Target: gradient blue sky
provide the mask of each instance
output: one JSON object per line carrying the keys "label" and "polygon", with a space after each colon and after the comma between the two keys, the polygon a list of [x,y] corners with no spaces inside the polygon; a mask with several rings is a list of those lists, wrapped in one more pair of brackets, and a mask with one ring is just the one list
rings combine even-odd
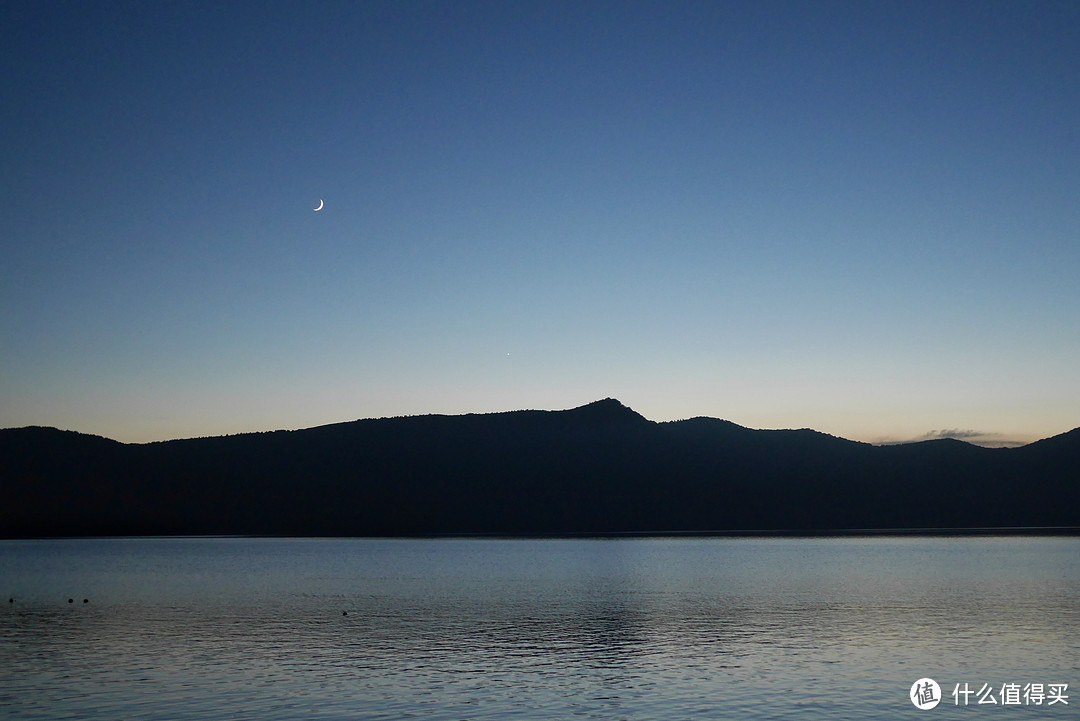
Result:
{"label": "gradient blue sky", "polygon": [[611,395],[655,421],[710,415],[757,428],[808,427],[872,443],[956,433],[985,441],[1029,441],[1080,426],[1080,2],[46,2],[5,2],[0,10],[3,261],[0,265],[0,427],[47,424],[132,442],[308,426],[366,417],[572,407]]}

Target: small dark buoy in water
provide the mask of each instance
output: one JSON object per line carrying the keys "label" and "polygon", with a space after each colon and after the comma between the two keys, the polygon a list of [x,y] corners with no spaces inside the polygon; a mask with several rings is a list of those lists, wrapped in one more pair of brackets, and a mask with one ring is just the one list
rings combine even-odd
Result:
{"label": "small dark buoy in water", "polygon": [[348,614],[348,612],[347,611],[343,611],[343,616],[347,616]]}
{"label": "small dark buoy in water", "polygon": [[9,598],[9,603],[14,603],[14,598]]}
{"label": "small dark buoy in water", "polygon": [[73,603],[73,599],[71,598],[69,598],[68,601],[69,604]]}
{"label": "small dark buoy in water", "polygon": [[88,599],[84,598],[83,601],[84,604],[87,604],[89,602]]}

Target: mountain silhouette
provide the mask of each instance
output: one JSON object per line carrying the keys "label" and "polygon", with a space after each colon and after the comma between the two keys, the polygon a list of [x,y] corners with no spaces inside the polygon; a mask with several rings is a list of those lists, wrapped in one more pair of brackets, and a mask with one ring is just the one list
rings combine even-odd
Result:
{"label": "mountain silhouette", "polygon": [[952,529],[1078,529],[1080,523],[1080,429],[1017,448],[984,448],[949,439],[877,447],[809,430],[753,430],[713,417],[654,423],[614,399],[607,399],[569,410],[416,416],[360,420],[306,429],[134,444],[40,426],[0,430],[0,537],[102,535],[242,534],[320,536],[404,536],[449,534],[568,535],[572,534],[886,531]]}

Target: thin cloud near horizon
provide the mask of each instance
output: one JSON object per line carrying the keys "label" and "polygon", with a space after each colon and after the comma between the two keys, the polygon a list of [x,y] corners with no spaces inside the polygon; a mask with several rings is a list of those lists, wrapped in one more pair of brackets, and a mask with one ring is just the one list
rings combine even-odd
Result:
{"label": "thin cloud near horizon", "polygon": [[969,429],[935,429],[914,437],[906,439],[878,439],[874,445],[895,445],[945,439],[957,440],[988,448],[1015,447],[1027,445],[1032,441],[1026,441],[1007,438],[1003,434]]}

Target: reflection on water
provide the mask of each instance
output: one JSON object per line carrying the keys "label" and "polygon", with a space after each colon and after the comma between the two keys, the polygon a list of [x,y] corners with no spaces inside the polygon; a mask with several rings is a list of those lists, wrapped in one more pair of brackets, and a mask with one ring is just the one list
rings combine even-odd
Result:
{"label": "reflection on water", "polygon": [[[285,719],[422,717],[435,719],[526,718],[888,718],[918,712],[907,699],[911,682],[923,676],[935,677],[948,695],[955,683],[1067,683],[1080,690],[1080,539],[1042,538],[418,540],[148,539],[0,542],[0,576],[5,606],[0,612],[0,709],[11,718]],[[1074,717],[1080,695],[1068,707],[1008,709],[1009,717]],[[948,717],[975,710],[952,706],[950,698],[932,713]]]}

